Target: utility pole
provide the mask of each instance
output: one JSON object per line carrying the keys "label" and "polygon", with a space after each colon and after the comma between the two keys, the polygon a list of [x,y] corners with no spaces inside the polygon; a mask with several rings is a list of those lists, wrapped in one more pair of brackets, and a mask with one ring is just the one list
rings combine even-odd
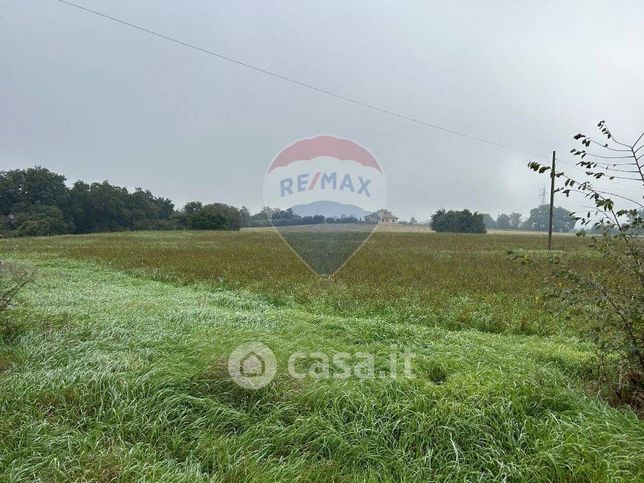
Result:
{"label": "utility pole", "polygon": [[552,243],[553,222],[554,202],[555,180],[555,163],[556,153],[554,150],[552,154],[551,179],[550,199],[549,214],[549,221],[548,236],[547,249],[551,251]]}

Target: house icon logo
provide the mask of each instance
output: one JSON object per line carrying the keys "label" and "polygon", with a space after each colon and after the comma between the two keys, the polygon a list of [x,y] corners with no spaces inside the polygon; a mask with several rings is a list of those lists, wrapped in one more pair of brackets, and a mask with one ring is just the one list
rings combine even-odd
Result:
{"label": "house icon logo", "polygon": [[277,369],[275,357],[270,348],[259,342],[254,341],[243,344],[239,346],[231,353],[228,363],[228,368],[231,378],[241,387],[254,390],[262,388],[271,382],[275,375]]}

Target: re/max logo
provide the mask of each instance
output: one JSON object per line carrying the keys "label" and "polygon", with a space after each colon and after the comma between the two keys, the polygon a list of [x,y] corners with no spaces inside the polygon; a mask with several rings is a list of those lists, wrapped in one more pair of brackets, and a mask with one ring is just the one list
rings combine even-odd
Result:
{"label": "re/max logo", "polygon": [[294,192],[301,192],[314,190],[317,186],[319,190],[333,190],[348,191],[370,197],[369,186],[372,180],[363,178],[359,176],[352,177],[349,173],[342,176],[335,172],[317,172],[313,174],[305,173],[292,177],[285,178],[280,180],[280,189],[281,197],[294,194]]}

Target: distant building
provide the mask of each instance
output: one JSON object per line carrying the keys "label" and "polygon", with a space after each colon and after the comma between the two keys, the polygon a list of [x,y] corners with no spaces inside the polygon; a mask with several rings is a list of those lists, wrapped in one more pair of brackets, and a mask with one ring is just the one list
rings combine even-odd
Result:
{"label": "distant building", "polygon": [[395,224],[399,223],[398,222],[399,218],[395,216],[389,211],[385,209],[381,209],[376,212],[368,215],[364,217],[364,220],[369,223]]}

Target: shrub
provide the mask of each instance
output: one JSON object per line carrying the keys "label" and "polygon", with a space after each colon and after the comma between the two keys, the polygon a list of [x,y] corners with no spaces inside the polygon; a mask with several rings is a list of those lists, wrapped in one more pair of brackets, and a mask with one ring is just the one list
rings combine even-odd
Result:
{"label": "shrub", "polygon": [[[638,409],[644,409],[644,247],[640,236],[644,233],[641,196],[644,191],[644,162],[637,153],[643,146],[638,147],[644,133],[631,145],[617,141],[602,120],[598,126],[605,140],[596,141],[583,134],[578,134],[574,137],[584,146],[571,152],[582,159],[577,163],[586,171],[586,180],[573,179],[562,172],[552,172],[550,167],[534,162],[528,164],[532,170],[565,180],[564,186],[557,190],[565,195],[580,194],[594,204],[593,210],[575,218],[583,226],[591,226],[593,234],[590,245],[607,264],[607,268],[600,271],[581,270],[574,268],[568,260],[554,256],[550,285],[556,287],[551,295],[566,307],[588,315],[594,323],[594,330],[589,334],[597,349],[599,382],[620,402],[629,404]],[[619,179],[634,182],[634,188],[639,190],[639,201],[618,193],[620,184],[611,189],[594,187],[594,180],[603,179],[611,183],[620,171],[630,174]],[[624,208],[617,208],[618,201]],[[620,168],[615,167],[615,158]]]}

